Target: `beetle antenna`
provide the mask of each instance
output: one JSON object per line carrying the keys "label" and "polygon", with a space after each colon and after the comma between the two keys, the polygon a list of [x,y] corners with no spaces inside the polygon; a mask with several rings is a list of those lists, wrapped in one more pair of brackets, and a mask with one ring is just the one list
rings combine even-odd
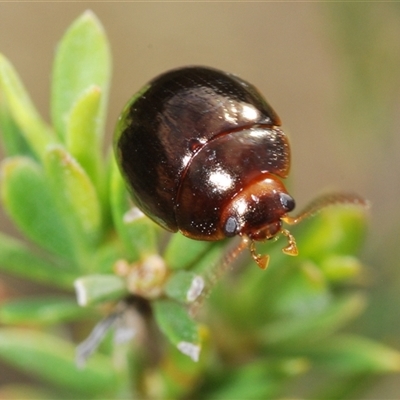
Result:
{"label": "beetle antenna", "polygon": [[222,276],[228,269],[242,252],[242,251],[248,247],[248,238],[243,237],[239,244],[227,251],[223,257],[217,263],[204,278],[205,278],[205,287],[201,293],[193,303],[190,308],[190,313],[192,316],[196,315],[198,311],[201,307],[204,302],[210,294],[212,289]]}
{"label": "beetle antenna", "polygon": [[[281,220],[290,225],[294,225],[307,218],[311,217],[315,215],[323,209],[330,206],[337,205],[350,205],[359,206],[365,208],[369,208],[369,202],[360,196],[356,194],[350,193],[335,193],[333,194],[323,195],[310,203],[300,214],[295,217],[287,216],[282,217]],[[290,237],[282,229],[282,233],[289,237],[289,248],[290,244]]]}

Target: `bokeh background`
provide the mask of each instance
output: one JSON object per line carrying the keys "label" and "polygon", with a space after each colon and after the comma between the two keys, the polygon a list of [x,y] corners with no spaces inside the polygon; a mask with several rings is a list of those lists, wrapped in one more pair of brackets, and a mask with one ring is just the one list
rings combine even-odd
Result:
{"label": "bokeh background", "polygon": [[[129,97],[151,78],[168,69],[192,64],[207,65],[235,73],[257,86],[280,116],[285,130],[291,136],[292,154],[291,191],[300,208],[319,193],[335,189],[360,193],[371,201],[370,229],[362,258],[367,267],[365,282],[370,293],[370,305],[361,319],[357,320],[352,329],[400,349],[400,259],[399,255],[400,219],[400,3],[325,3],[321,2],[273,3],[192,3],[98,3],[86,2],[18,3],[0,3],[0,52],[7,56],[19,72],[40,112],[48,121],[51,65],[57,42],[71,22],[87,9],[92,9],[103,23],[111,44],[114,61],[108,120],[109,144],[118,114]],[[400,395],[400,383],[397,375],[376,380],[365,395],[366,399],[395,399]],[[30,290],[16,281],[8,279],[0,281],[0,294]],[[0,209],[0,229],[15,232],[4,214]],[[11,379],[11,374],[0,364],[0,379]]]}

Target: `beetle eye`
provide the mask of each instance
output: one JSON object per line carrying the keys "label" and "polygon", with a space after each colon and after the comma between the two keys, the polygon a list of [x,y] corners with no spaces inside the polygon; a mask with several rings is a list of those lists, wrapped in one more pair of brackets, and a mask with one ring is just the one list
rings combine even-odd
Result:
{"label": "beetle eye", "polygon": [[283,207],[288,211],[292,211],[295,207],[295,202],[293,198],[292,197],[285,193],[281,193],[280,196],[280,201]]}
{"label": "beetle eye", "polygon": [[228,218],[225,224],[224,229],[225,235],[228,237],[234,236],[237,234],[238,230],[238,222],[236,218],[231,216],[231,217]]}

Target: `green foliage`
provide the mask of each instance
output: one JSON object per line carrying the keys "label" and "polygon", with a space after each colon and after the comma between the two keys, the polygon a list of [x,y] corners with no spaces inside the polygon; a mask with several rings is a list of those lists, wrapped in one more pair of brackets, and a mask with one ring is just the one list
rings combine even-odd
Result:
{"label": "green foliage", "polygon": [[52,384],[62,390],[76,394],[77,398],[84,396],[96,396],[114,392],[118,379],[116,372],[109,368],[109,360],[105,355],[95,354],[84,370],[78,370],[75,365],[73,344],[49,334],[37,331],[19,328],[3,328],[0,332],[0,354],[3,359],[20,368]]}
{"label": "green foliage", "polygon": [[[128,194],[114,161],[105,160],[101,152],[111,65],[109,46],[100,23],[92,13],[86,12],[74,22],[59,44],[53,68],[51,110],[53,126],[49,127],[39,115],[9,61],[0,54],[0,123],[1,137],[7,156],[1,163],[1,199],[4,210],[29,242],[23,242],[0,232],[0,271],[51,287],[52,295],[6,300],[0,305],[0,358],[36,378],[41,387],[19,385],[0,389],[0,398],[135,398],[260,399],[296,396],[294,382],[325,370],[330,379],[308,388],[305,398],[327,399],[335,392],[339,399],[372,375],[400,371],[400,354],[393,349],[361,337],[341,333],[347,323],[359,316],[366,304],[366,296],[360,284],[364,269],[356,254],[362,243],[366,229],[365,211],[355,207],[332,207],[292,230],[300,251],[299,257],[289,257],[281,253],[282,241],[260,245],[258,251],[272,255],[268,271],[261,271],[247,255],[234,274],[221,274],[220,268],[224,255],[224,243],[195,242],[178,234],[169,236],[131,205]],[[76,343],[66,339],[73,332],[77,342],[83,340],[95,320],[97,325],[84,347],[90,356],[83,368],[78,368],[75,358]],[[80,365],[87,357],[82,353],[78,355]]]}

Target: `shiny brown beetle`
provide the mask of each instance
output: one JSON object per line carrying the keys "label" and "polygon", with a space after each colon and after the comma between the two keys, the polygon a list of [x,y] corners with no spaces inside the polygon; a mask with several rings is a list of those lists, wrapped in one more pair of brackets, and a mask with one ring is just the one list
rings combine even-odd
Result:
{"label": "shiny brown beetle", "polygon": [[164,228],[174,232],[179,231],[191,239],[213,241],[239,235],[243,238],[242,244],[249,245],[252,256],[262,269],[268,265],[268,256],[257,255],[254,242],[273,238],[280,233],[285,235],[289,242],[282,252],[291,255],[298,255],[294,237],[282,226],[282,222],[293,224],[324,207],[333,203],[361,203],[363,199],[352,195],[336,195],[323,197],[296,218],[289,217],[288,213],[294,209],[295,204],[281,180],[288,176],[290,165],[290,149],[287,136],[280,128],[281,123],[279,117],[254,86],[234,75],[206,67],[186,67],[167,72],[154,79],[129,101],[120,117],[115,134],[114,149],[119,166],[135,203],[144,213]]}

